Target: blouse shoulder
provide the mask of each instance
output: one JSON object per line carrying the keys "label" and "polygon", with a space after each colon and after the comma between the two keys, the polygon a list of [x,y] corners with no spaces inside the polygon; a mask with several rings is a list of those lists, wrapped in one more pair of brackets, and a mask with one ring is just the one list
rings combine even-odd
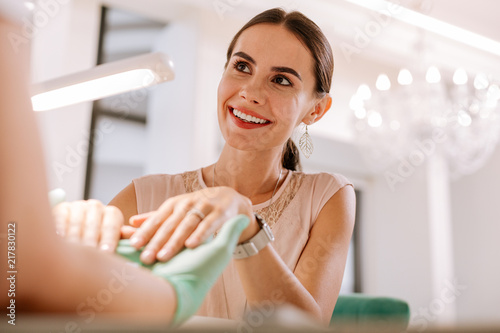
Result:
{"label": "blouse shoulder", "polygon": [[319,172],[321,173],[316,173],[304,174],[303,192],[302,193],[304,200],[309,200],[309,205],[310,209],[309,212],[310,214],[311,228],[316,220],[321,210],[328,201],[341,189],[346,186],[354,186],[345,176],[335,173]]}
{"label": "blouse shoulder", "polygon": [[302,213],[308,216],[307,221],[315,221],[319,212],[326,202],[341,188],[348,185],[352,185],[350,181],[345,177],[339,174],[331,173],[306,173],[298,171],[293,171],[284,187],[278,192],[277,199],[269,205],[259,206],[254,206],[257,212],[264,217],[271,227],[280,220],[283,213],[288,209],[299,209],[298,215]]}
{"label": "blouse shoulder", "polygon": [[315,184],[315,189],[318,190],[324,189],[326,191],[332,191],[336,192],[340,189],[348,185],[353,186],[352,182],[346,177],[341,174],[335,173],[321,172],[319,173],[310,173],[304,174],[306,178],[310,181]]}

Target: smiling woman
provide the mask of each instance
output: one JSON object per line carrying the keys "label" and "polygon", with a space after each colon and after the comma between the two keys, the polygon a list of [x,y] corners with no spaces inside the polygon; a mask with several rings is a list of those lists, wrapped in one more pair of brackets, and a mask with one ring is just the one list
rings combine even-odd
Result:
{"label": "smiling woman", "polygon": [[[254,25],[245,30],[234,44],[234,52],[228,60],[232,65],[226,65],[226,69],[219,85],[218,96],[219,124],[226,143],[230,146],[244,150],[266,149],[273,148],[281,152],[284,144],[291,135],[294,128],[302,122],[311,123],[326,112],[326,105],[329,101],[329,97],[324,97],[324,101],[317,97],[314,90],[315,84],[315,77],[311,70],[314,66],[312,57],[305,46],[291,33],[284,27],[267,23]],[[251,126],[243,121],[231,110],[237,110],[239,114],[268,121],[258,126]],[[248,133],[231,128],[232,124],[244,129],[253,128],[258,129],[253,134],[257,140],[248,140]],[[278,52],[271,52],[268,45],[272,45]],[[314,108],[316,104],[321,108],[318,113]],[[235,141],[241,134],[241,139],[239,143]],[[227,117],[233,122],[226,122]],[[313,113],[305,114],[312,109]]]}
{"label": "smiling woman", "polygon": [[[229,46],[225,68],[218,90],[217,116],[225,144],[217,161],[209,166],[175,175],[150,175],[135,179],[109,203],[120,209],[131,226],[122,227],[122,236],[130,237],[130,243],[138,249],[144,246],[140,259],[146,264],[169,260],[184,247],[196,248],[222,227],[227,219],[239,214],[247,215],[251,222],[241,235],[232,261],[210,291],[198,314],[215,317],[241,319],[248,307],[255,307],[272,302],[276,305],[286,303],[294,305],[325,324],[329,323],[339,292],[354,222],[355,196],[351,183],[342,175],[325,173],[309,174],[301,172],[297,149],[289,137],[301,122],[309,125],[319,121],[330,108],[331,98],[329,94],[333,70],[333,58],[330,45],[317,25],[299,12],[287,13],[280,9],[272,9],[255,16],[237,33]],[[70,221],[68,213],[59,218],[63,221]],[[81,218],[81,223],[92,225]]]}

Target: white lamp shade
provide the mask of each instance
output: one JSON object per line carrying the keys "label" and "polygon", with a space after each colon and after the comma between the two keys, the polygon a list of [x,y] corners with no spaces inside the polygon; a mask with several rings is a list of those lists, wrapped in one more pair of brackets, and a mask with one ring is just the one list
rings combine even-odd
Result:
{"label": "white lamp shade", "polygon": [[147,87],[174,79],[174,65],[167,55],[157,52],[133,57],[110,63],[99,65],[91,69],[37,84],[32,86],[32,102],[34,111],[44,111],[71,105],[87,101],[95,100],[130,91]]}

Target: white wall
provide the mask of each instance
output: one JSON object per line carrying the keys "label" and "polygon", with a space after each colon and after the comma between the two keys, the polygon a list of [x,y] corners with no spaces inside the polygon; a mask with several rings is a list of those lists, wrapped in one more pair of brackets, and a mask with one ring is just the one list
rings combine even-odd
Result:
{"label": "white wall", "polygon": [[[34,38],[32,42],[32,75],[34,83],[93,67],[96,63],[98,34],[99,30],[100,8],[95,0],[74,0],[67,3],[45,9],[40,9],[39,15],[48,17],[44,24],[39,24]],[[37,113],[37,117],[40,124],[46,157],[46,165],[50,188],[62,188],[66,191],[68,200],[82,199],[83,195],[87,156],[87,144],[90,126],[91,103],[85,103],[60,109]]]}
{"label": "white wall", "polygon": [[154,87],[151,90],[148,108],[147,130],[148,140],[148,154],[146,166],[146,173],[178,173],[190,169],[193,143],[195,94],[197,85],[197,64],[196,60],[198,52],[197,22],[191,17],[182,17],[166,26],[157,41],[154,50],[167,53],[174,63],[176,77],[174,81]]}
{"label": "white wall", "polygon": [[500,289],[498,285],[500,278],[500,174],[500,148],[498,145],[495,153],[485,167],[473,175],[464,177],[452,184],[453,225],[454,229],[455,255],[456,274],[459,280],[466,288],[457,300],[459,320],[463,322],[479,322],[483,323],[500,322]]}
{"label": "white wall", "polygon": [[175,65],[176,78],[173,82],[153,87],[148,112],[148,154],[147,173],[156,173],[161,172],[176,173],[195,169],[214,162],[218,156],[220,136],[218,128],[216,108],[218,83],[223,71],[226,49],[233,34],[238,29],[238,25],[228,19],[222,24],[218,16],[212,12],[201,9],[188,11],[170,20],[163,33],[156,43],[155,50],[164,52],[171,57]]}

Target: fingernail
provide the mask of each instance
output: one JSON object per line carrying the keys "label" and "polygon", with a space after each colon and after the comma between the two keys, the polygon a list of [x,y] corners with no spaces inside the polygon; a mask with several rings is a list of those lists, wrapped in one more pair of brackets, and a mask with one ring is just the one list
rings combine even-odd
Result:
{"label": "fingernail", "polygon": [[129,224],[133,226],[134,226],[134,225],[136,218],[132,217],[129,218]]}
{"label": "fingernail", "polygon": [[172,250],[170,249],[163,249],[158,252],[157,258],[162,261],[165,260],[169,259],[172,254]]}
{"label": "fingernail", "polygon": [[149,250],[144,250],[146,251],[143,251],[140,257],[141,257],[141,261],[146,264],[149,264],[154,262],[155,260],[155,255],[153,251]]}
{"label": "fingernail", "polygon": [[194,247],[199,244],[200,240],[198,237],[194,237],[187,239],[185,243],[186,247]]}
{"label": "fingernail", "polygon": [[138,236],[132,236],[130,239],[130,244],[135,247],[137,245],[138,245],[142,243],[142,237]]}

